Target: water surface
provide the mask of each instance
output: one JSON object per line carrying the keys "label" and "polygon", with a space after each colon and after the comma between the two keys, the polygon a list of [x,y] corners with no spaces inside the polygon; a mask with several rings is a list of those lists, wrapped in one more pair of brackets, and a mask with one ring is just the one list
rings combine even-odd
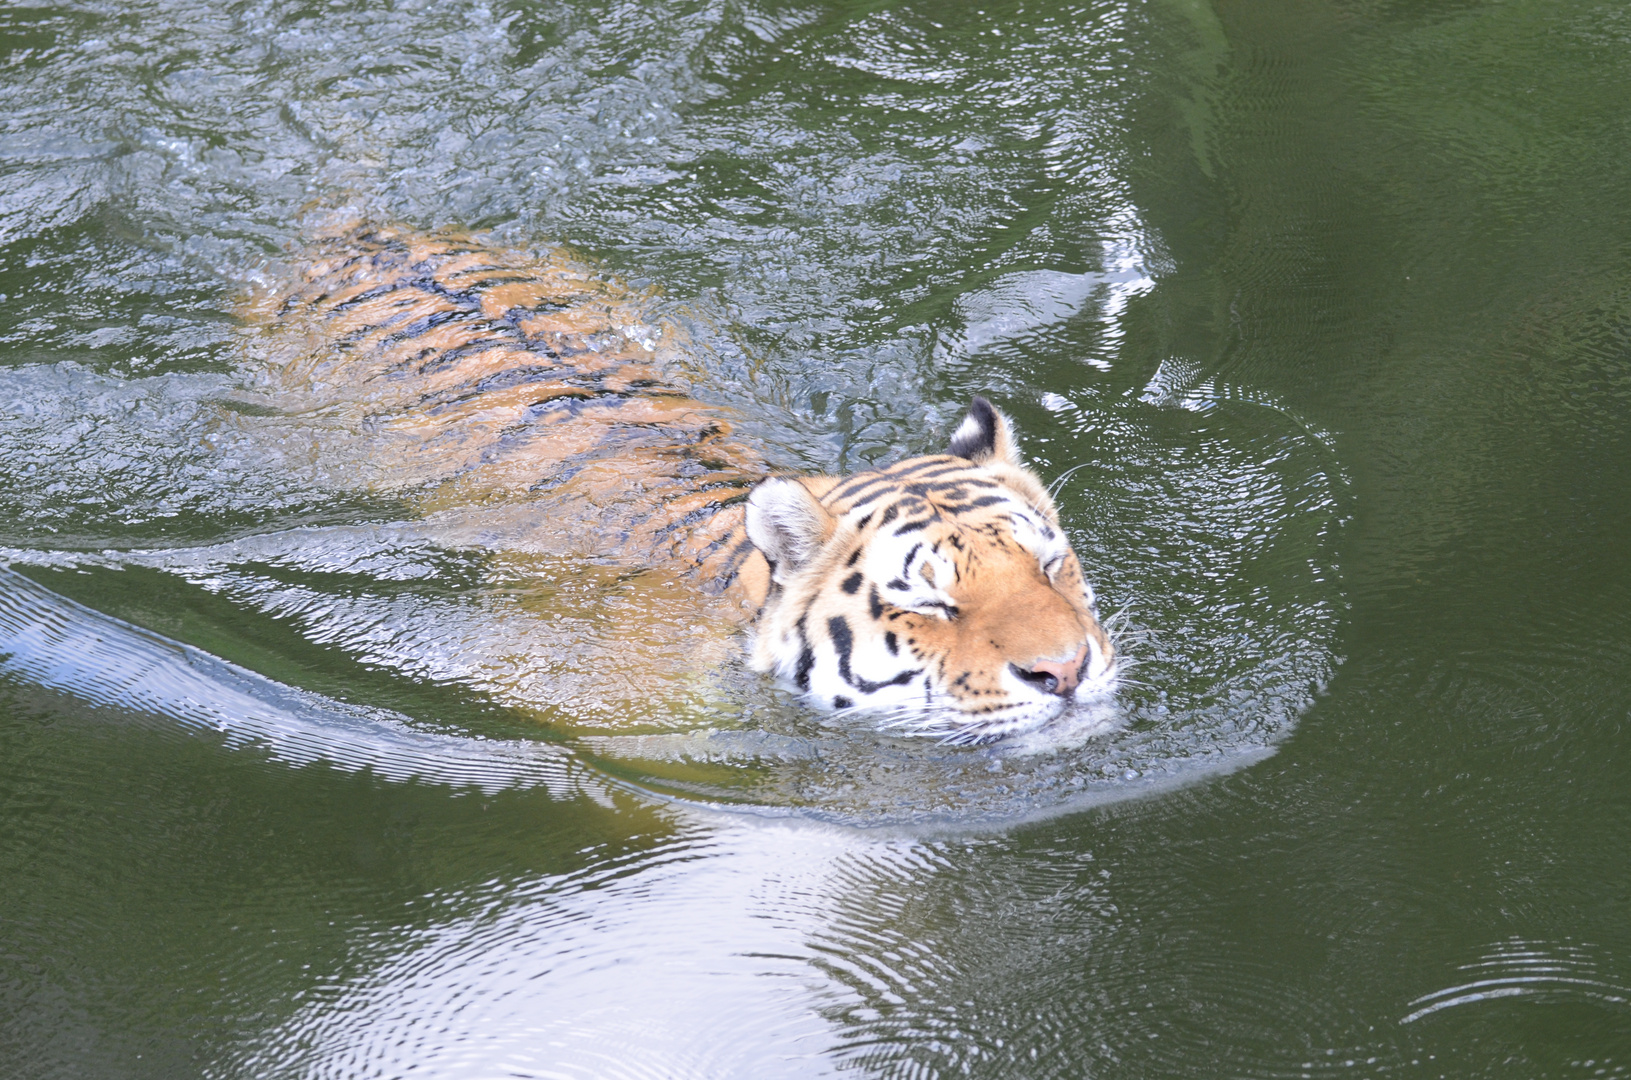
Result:
{"label": "water surface", "polygon": [[[26,1076],[392,1076],[1227,1075],[1616,1076],[1631,1070],[1631,879],[1625,854],[1628,323],[1625,110],[1631,23],[1615,5],[1582,2],[998,5],[200,4],[10,7],[0,23],[0,814],[0,1063]],[[1132,676],[1113,729],[1045,747],[947,748],[802,710],[727,658],[683,679],[642,681],[606,629],[623,587],[567,561],[497,555],[418,507],[373,435],[318,412],[281,415],[258,404],[257,331],[239,318],[245,294],[272,286],[315,220],[339,205],[406,226],[480,228],[521,249],[567,244],[607,278],[651,291],[651,319],[683,330],[685,371],[780,466],[839,472],[939,448],[971,395],[986,392],[1012,413],[1105,605],[1125,609]],[[670,638],[676,666],[697,650],[683,627]]]}

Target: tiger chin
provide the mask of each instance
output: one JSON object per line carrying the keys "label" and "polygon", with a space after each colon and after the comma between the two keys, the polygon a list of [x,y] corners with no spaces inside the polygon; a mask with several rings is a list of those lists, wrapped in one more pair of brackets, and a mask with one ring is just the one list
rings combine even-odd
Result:
{"label": "tiger chin", "polygon": [[753,626],[750,666],[789,683],[814,703],[840,710],[863,709],[893,714],[890,726],[905,733],[934,735],[949,743],[978,743],[1037,730],[1075,704],[1107,704],[1117,686],[1117,653],[1097,614],[1094,595],[1059,523],[1054,503],[1036,475],[1023,465],[1010,421],[984,398],[976,396],[943,455],[917,457],[846,477],[774,477],[755,486],[747,501],[743,529],[764,564],[763,602]]}

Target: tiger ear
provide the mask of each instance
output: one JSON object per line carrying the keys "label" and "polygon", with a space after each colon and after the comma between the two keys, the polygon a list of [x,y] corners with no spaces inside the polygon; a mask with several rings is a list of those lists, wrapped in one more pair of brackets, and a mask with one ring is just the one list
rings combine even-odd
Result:
{"label": "tiger ear", "polygon": [[770,478],[757,485],[749,495],[745,515],[745,528],[749,539],[770,563],[774,580],[784,582],[816,554],[832,533],[835,521],[802,483],[790,479]]}
{"label": "tiger ear", "polygon": [[950,438],[947,454],[966,458],[979,465],[999,460],[1015,466],[1022,466],[1016,436],[1007,417],[982,396],[976,396],[959,426]]}

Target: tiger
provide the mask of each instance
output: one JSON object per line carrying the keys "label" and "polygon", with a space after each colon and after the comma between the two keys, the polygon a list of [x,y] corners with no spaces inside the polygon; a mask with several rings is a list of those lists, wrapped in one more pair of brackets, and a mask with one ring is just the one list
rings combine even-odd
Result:
{"label": "tiger", "polygon": [[683,335],[674,325],[646,322],[649,296],[613,280],[563,248],[528,253],[476,234],[349,223],[321,231],[244,307],[246,319],[267,333],[266,383],[283,408],[346,409],[351,422],[390,432],[389,468],[419,477],[426,512],[461,508],[491,528],[595,566],[635,568],[656,588],[678,588],[741,628],[747,664],[820,710],[877,714],[891,730],[980,744],[1044,726],[1074,703],[1109,702],[1118,686],[1118,655],[1049,492],[1022,459],[1013,422],[982,395],[974,397],[943,451],[841,476],[797,475],[771,469],[754,440],[739,435],[734,411],[696,397]]}

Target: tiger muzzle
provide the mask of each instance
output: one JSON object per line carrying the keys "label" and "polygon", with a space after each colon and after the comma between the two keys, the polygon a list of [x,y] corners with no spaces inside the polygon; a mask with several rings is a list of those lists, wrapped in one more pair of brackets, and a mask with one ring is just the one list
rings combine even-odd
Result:
{"label": "tiger muzzle", "polygon": [[1028,670],[1017,665],[1010,664],[1013,673],[1024,682],[1050,694],[1066,698],[1075,691],[1090,660],[1090,650],[1085,643],[1073,659],[1062,661],[1040,661],[1032,663]]}

